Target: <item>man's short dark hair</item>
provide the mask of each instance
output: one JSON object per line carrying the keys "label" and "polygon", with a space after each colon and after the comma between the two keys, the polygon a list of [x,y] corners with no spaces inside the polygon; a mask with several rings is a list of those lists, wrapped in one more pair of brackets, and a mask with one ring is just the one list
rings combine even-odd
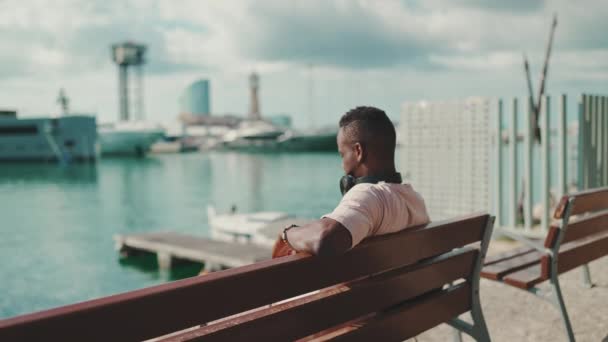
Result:
{"label": "man's short dark hair", "polygon": [[379,154],[383,157],[394,156],[396,141],[396,133],[394,125],[383,110],[369,106],[360,106],[350,110],[342,116],[339,122],[339,126],[346,138],[354,143],[359,142],[375,154]]}

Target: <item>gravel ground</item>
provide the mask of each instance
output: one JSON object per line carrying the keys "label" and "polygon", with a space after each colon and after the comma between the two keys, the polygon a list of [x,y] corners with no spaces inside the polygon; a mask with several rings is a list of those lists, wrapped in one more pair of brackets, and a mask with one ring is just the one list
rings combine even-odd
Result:
{"label": "gravel ground", "polygon": [[[500,283],[482,279],[481,286],[481,303],[492,341],[568,341],[558,310],[546,301],[541,300],[526,292]],[[595,261],[590,264],[591,275],[594,287],[590,289],[585,288],[582,281],[582,269],[575,269],[562,275],[560,279],[563,295],[577,341],[608,342],[608,256]],[[418,336],[416,341],[452,341],[452,329],[444,324],[428,331]],[[519,247],[514,242],[492,241],[490,248],[489,255],[502,252],[509,249]],[[465,335],[464,341],[474,341]],[[550,288],[543,283],[542,289]]]}

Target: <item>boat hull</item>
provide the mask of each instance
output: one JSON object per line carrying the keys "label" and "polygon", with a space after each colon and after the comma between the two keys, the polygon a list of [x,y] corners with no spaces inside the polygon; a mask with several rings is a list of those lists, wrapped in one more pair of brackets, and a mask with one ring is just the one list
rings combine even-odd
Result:
{"label": "boat hull", "polygon": [[327,134],[303,135],[295,135],[284,140],[278,142],[278,149],[284,151],[300,151],[305,152],[309,151],[330,152],[337,152],[337,133],[325,133]]}
{"label": "boat hull", "polygon": [[43,118],[21,119],[15,117],[5,118],[0,117],[0,161],[60,161],[64,162],[96,160],[99,151],[97,143],[96,120],[93,116],[67,116],[58,118]]}
{"label": "boat hull", "polygon": [[293,135],[285,138],[271,139],[241,139],[229,142],[224,142],[221,146],[223,149],[250,152],[337,152],[336,133],[328,133],[326,134],[303,134]]}
{"label": "boat hull", "polygon": [[122,131],[99,131],[99,138],[101,146],[101,151],[102,155],[142,155],[147,153],[152,145],[161,138],[163,137],[164,133],[162,129],[150,129],[152,130]]}

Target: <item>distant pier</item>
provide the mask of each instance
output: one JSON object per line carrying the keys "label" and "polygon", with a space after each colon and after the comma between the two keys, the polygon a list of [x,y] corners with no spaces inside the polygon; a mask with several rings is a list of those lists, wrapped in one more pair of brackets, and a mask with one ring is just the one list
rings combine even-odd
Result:
{"label": "distant pier", "polygon": [[153,232],[149,233],[123,234],[114,236],[116,248],[122,256],[127,256],[132,253],[142,251],[157,254],[159,269],[170,269],[175,260],[185,260],[203,263],[205,271],[212,271],[242,266],[269,259],[272,251],[266,247],[250,244],[230,243],[207,238],[171,232]]}

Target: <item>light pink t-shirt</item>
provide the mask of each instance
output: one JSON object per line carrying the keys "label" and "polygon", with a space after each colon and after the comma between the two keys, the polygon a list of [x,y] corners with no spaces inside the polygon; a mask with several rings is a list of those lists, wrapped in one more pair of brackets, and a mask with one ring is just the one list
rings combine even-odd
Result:
{"label": "light pink t-shirt", "polygon": [[332,213],[323,216],[334,220],[342,224],[352,235],[352,247],[358,244],[366,237],[391,233],[400,231],[406,228],[424,224],[430,221],[423,198],[414,190],[410,184],[400,184],[381,182],[375,184],[364,183],[356,185],[347,192]]}

